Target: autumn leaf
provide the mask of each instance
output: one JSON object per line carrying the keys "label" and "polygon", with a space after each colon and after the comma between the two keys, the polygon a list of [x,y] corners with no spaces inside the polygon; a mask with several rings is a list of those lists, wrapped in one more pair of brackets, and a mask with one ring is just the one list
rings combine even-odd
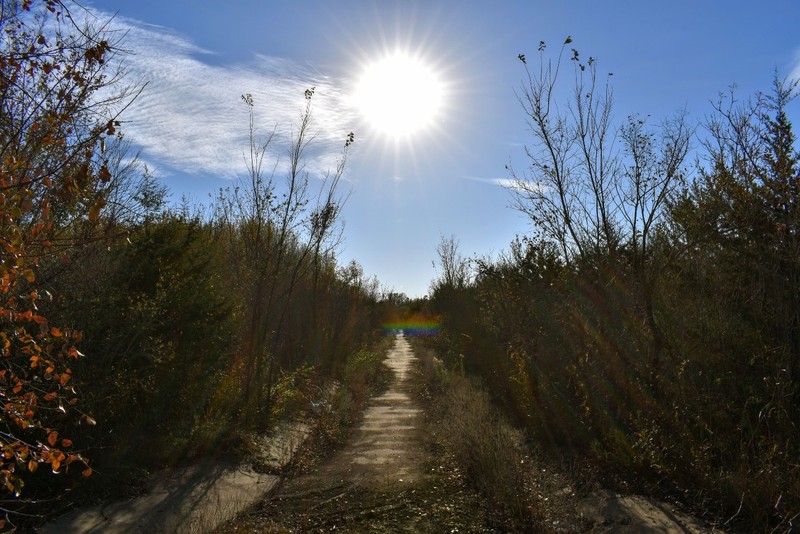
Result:
{"label": "autumn leaf", "polygon": [[59,328],[55,327],[51,327],[50,332],[53,337],[62,337],[63,335],[62,331]]}
{"label": "autumn leaf", "polygon": [[55,446],[56,443],[58,438],[58,433],[55,431],[51,431],[47,439],[50,446]]}
{"label": "autumn leaf", "polygon": [[111,179],[111,174],[107,166],[107,165],[104,164],[100,169],[98,173],[98,176],[102,182],[106,183],[110,181]]}
{"label": "autumn leaf", "polygon": [[62,447],[67,448],[71,447],[73,444],[72,440],[65,438],[61,440],[61,443]]}
{"label": "autumn leaf", "polygon": [[92,472],[92,468],[89,467],[82,472],[82,474],[84,477],[88,477],[92,475],[93,471]]}
{"label": "autumn leaf", "polygon": [[105,205],[106,205],[106,201],[103,197],[99,197],[94,204],[90,209],[88,213],[88,217],[91,222],[95,222],[98,220],[100,212]]}
{"label": "autumn leaf", "polygon": [[27,463],[28,470],[32,473],[38,470],[38,462],[32,459]]}

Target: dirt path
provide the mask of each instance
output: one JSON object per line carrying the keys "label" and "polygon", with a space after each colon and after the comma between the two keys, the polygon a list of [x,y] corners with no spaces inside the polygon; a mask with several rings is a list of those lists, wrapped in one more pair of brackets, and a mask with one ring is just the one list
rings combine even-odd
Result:
{"label": "dirt path", "polygon": [[394,379],[384,393],[372,399],[365,410],[362,423],[348,444],[314,472],[287,481],[278,493],[247,516],[227,528],[224,532],[316,532],[320,531],[355,532],[494,532],[487,524],[478,496],[464,486],[460,478],[432,464],[432,457],[424,448],[421,433],[423,412],[413,394],[411,371],[416,359],[406,338],[400,332],[384,363],[394,371]]}
{"label": "dirt path", "polygon": [[355,436],[345,449],[339,452],[317,472],[294,482],[300,484],[313,485],[319,482],[337,480],[372,489],[382,489],[410,484],[417,481],[423,476],[422,467],[428,458],[421,446],[418,434],[422,410],[412,398],[409,376],[415,357],[407,341],[401,333],[397,338],[384,363],[394,372],[394,379],[385,393],[371,399],[363,415],[363,420]]}

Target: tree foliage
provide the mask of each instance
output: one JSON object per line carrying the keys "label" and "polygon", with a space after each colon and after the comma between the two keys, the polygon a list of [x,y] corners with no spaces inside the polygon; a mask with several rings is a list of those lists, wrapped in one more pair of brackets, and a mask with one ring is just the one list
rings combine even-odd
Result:
{"label": "tree foliage", "polygon": [[652,131],[641,117],[631,115],[621,128],[614,124],[611,74],[599,75],[597,58],[590,57],[584,62],[576,48],[571,49],[573,80],[570,97],[561,102],[563,70],[567,69],[565,54],[573,39],[567,38],[554,58],[546,58],[546,43],[541,42],[539,48],[540,59],[538,69],[523,61],[526,78],[517,96],[527,120],[533,142],[525,149],[530,166],[521,174],[511,169],[512,183],[509,189],[514,199],[514,207],[529,217],[542,238],[556,245],[567,264],[596,254],[614,255],[624,246],[639,259],[647,257],[649,239],[663,213],[669,194],[681,183],[692,130],[686,123],[685,114],[679,114]]}
{"label": "tree foliage", "polygon": [[444,284],[434,285],[431,303],[442,318],[442,331],[435,342],[441,354],[461,355],[466,371],[480,375],[494,396],[540,445],[554,453],[592,459],[609,485],[624,478],[629,487],[682,499],[726,528],[795,530],[800,509],[800,473],[796,465],[798,434],[798,351],[800,308],[798,285],[798,189],[800,158],[787,110],[797,93],[797,82],[776,78],[771,91],[738,101],[733,92],[722,96],[698,132],[697,166],[687,165],[693,129],[681,113],[654,129],[636,114],[619,124],[613,120],[611,86],[597,75],[597,60],[582,61],[577,49],[572,51],[574,86],[566,98],[556,83],[566,69],[568,39],[552,61],[543,56],[537,70],[523,54],[526,80],[519,97],[531,129],[528,169],[521,175],[512,169],[514,206],[532,218],[534,234],[516,240],[504,256],[474,260],[474,277],[456,294]]}
{"label": "tree foliage", "polygon": [[[252,96],[242,97],[250,113],[250,141],[244,153],[248,171],[232,189],[223,191],[210,212],[185,204],[183,210],[170,208],[164,186],[129,153],[130,143],[121,135],[122,114],[142,88],[126,85],[120,35],[81,5],[64,0],[11,0],[0,3],[0,393],[0,484],[14,496],[2,505],[8,519],[30,521],[49,507],[67,506],[85,490],[122,495],[134,472],[183,462],[214,449],[230,452],[246,432],[268,430],[276,417],[293,417],[309,407],[296,399],[314,399],[335,379],[349,379],[348,362],[381,334],[378,285],[355,262],[343,268],[336,263],[345,196],[339,192],[348,150],[355,140],[353,132],[345,136],[343,152],[326,176],[316,176],[305,167],[315,136],[311,110],[314,88],[309,89],[286,157],[273,153],[272,136],[259,140]],[[84,477],[46,477],[42,465],[56,473],[69,469],[90,478],[73,493],[63,489]],[[25,481],[27,499],[18,499]]]}
{"label": "tree foliage", "polygon": [[[287,343],[292,343],[286,335],[296,294],[306,282],[312,283],[311,319],[315,321],[317,310],[316,294],[321,292],[320,277],[332,257],[332,252],[338,241],[336,230],[343,202],[339,196],[338,189],[345,165],[347,149],[353,141],[352,133],[347,137],[343,153],[334,170],[314,185],[305,166],[305,155],[314,137],[312,129],[312,100],[314,92],[312,88],[305,91],[306,104],[290,146],[283,180],[274,173],[280,164],[279,158],[269,159],[274,132],[260,141],[254,119],[254,101],[251,95],[243,95],[242,99],[249,111],[249,145],[245,155],[247,175],[240,178],[237,186],[220,192],[216,217],[232,257],[240,258],[241,262],[235,262],[236,278],[242,300],[244,321],[240,348],[243,361],[242,386],[245,418],[251,424],[256,420],[268,425],[272,386],[280,369],[293,367],[298,363]],[[270,172],[264,168],[265,160],[274,161]],[[318,188],[315,196],[312,186]]]}
{"label": "tree foliage", "polygon": [[[0,351],[0,395],[2,399],[0,442],[3,448],[0,482],[11,492],[20,494],[24,475],[43,463],[56,473],[78,462],[85,476],[92,473],[85,460],[73,450],[64,425],[79,410],[72,370],[81,355],[77,348],[82,332],[52,324],[42,311],[52,297],[39,277],[44,264],[82,240],[81,228],[98,221],[111,175],[104,153],[106,143],[118,133],[118,114],[131,96],[120,84],[119,74],[110,67],[116,46],[104,29],[91,20],[79,25],[65,3],[55,0],[3,2],[0,11],[1,50],[0,55],[0,270],[2,298],[0,302]],[[81,414],[82,422],[94,424],[93,418]]]}

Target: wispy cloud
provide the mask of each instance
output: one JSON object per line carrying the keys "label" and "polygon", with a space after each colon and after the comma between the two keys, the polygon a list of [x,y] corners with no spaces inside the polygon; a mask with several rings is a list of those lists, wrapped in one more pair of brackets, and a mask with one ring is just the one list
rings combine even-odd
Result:
{"label": "wispy cloud", "polygon": [[[310,172],[324,172],[334,166],[334,158],[340,152],[353,117],[336,82],[311,66],[283,58],[256,55],[245,62],[226,64],[215,63],[213,52],[204,49],[169,29],[118,16],[112,22],[113,29],[126,33],[122,46],[131,52],[121,57],[129,71],[128,80],[146,82],[144,91],[123,116],[125,134],[135,144],[142,148],[142,158],[164,172],[204,173],[228,178],[244,171],[243,151],[248,143],[248,112],[240,97],[244,93],[252,93],[257,127],[264,136],[276,129],[272,154],[285,160],[287,143],[305,105],[304,90],[316,86],[313,102],[315,142],[306,165]],[[101,20],[110,18],[110,14],[97,12]]]}
{"label": "wispy cloud", "polygon": [[471,176],[464,176],[464,178],[471,180],[490,184],[498,186],[505,188],[516,188],[516,180],[509,178],[491,178]]}
{"label": "wispy cloud", "polygon": [[510,190],[533,192],[535,191],[544,192],[550,191],[550,187],[544,184],[527,180],[522,181],[512,178],[490,178],[470,176],[464,176],[464,178],[471,180],[490,184]]}

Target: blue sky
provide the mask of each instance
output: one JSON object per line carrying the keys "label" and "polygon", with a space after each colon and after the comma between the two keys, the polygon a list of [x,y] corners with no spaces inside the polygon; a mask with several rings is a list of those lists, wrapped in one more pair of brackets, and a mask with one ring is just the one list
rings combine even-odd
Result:
{"label": "blue sky", "polygon": [[[800,75],[800,4],[797,0],[641,1],[388,1],[333,1],[92,0],[86,4],[105,17],[115,14],[115,27],[125,30],[131,78],[149,82],[140,99],[127,111],[125,131],[177,202],[183,194],[200,203],[243,172],[242,151],[246,146],[247,112],[238,95],[253,93],[260,129],[286,132],[303,108],[303,89],[315,85],[315,147],[307,166],[314,175],[333,169],[347,132],[354,131],[357,139],[349,155],[344,186],[350,194],[344,212],[346,224],[340,256],[343,264],[354,258],[386,287],[413,297],[424,295],[436,273],[432,265],[440,235],[456,235],[464,256],[498,255],[516,235],[531,230],[523,217],[508,207],[511,194],[499,185],[508,175],[504,165],[525,166],[526,122],[514,94],[525,73],[516,55],[524,53],[535,60],[540,39],[557,48],[569,34],[583,57],[598,57],[598,70],[614,72],[615,116],[620,120],[632,113],[649,114],[656,122],[684,107],[698,124],[711,111],[710,102],[734,83],[741,97],[769,88],[775,68],[783,75]],[[442,79],[446,101],[433,126],[407,139],[392,140],[374,129],[353,107],[349,98],[365,65],[398,48],[419,57]],[[799,102],[789,112],[796,125],[800,119]],[[274,157],[284,158],[279,134]]]}

